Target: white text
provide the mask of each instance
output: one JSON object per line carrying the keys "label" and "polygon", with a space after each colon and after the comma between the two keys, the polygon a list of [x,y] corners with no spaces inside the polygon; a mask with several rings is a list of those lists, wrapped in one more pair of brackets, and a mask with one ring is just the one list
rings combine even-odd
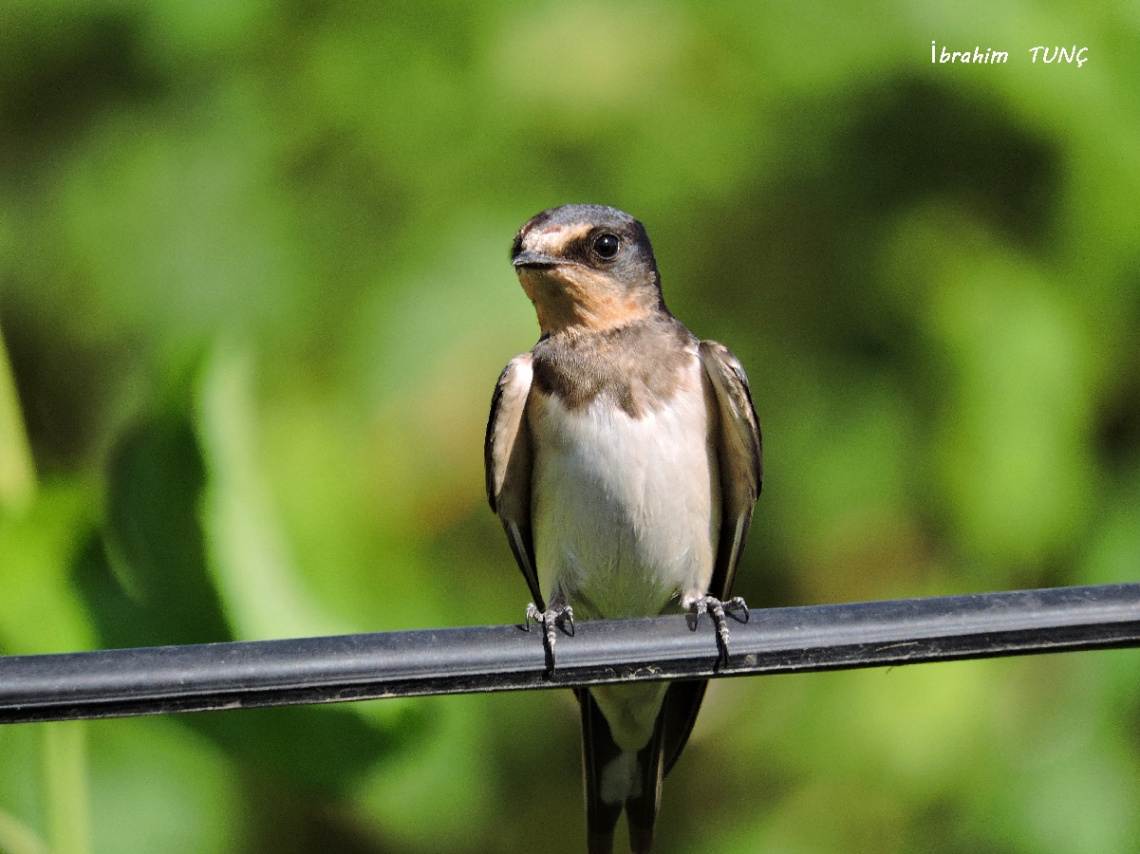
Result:
{"label": "white text", "polygon": [[1039,51],[1042,51],[1042,59],[1044,63],[1051,63],[1055,61],[1062,60],[1070,64],[1075,60],[1079,69],[1087,60],[1086,54],[1088,47],[1082,47],[1078,50],[1075,44],[1069,52],[1063,48],[1055,47],[1052,57],[1049,56],[1049,48],[1043,46],[1039,46],[1029,49],[1033,56],[1032,62],[1036,63]]}
{"label": "white text", "polygon": [[960,52],[956,51],[952,53],[943,45],[940,56],[937,52],[936,42],[932,40],[932,63],[965,63],[984,64],[1003,63],[1007,62],[1009,54],[1004,51],[996,51],[988,48],[984,53],[980,51],[980,47],[976,47],[972,53],[968,51]]}

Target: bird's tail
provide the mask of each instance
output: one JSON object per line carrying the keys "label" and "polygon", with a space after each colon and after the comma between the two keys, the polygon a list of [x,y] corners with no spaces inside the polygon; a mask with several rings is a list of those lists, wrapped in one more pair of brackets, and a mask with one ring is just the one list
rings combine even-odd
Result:
{"label": "bird's tail", "polygon": [[588,690],[583,689],[576,692],[581,706],[587,830],[587,849],[590,854],[612,854],[617,821],[624,810],[628,815],[631,849],[636,854],[647,854],[651,849],[663,773],[662,736],[660,715],[649,743],[639,751],[624,751],[614,742],[609,725],[596,702]]}
{"label": "bird's tail", "polygon": [[706,682],[675,683],[669,686],[654,726],[653,734],[646,746],[637,751],[624,751],[615,743],[608,723],[596,701],[586,688],[575,691],[581,708],[588,854],[612,854],[616,824],[623,810],[627,816],[631,851],[635,854],[647,854],[651,851],[663,777],[670,769],[686,743],[702,699]]}

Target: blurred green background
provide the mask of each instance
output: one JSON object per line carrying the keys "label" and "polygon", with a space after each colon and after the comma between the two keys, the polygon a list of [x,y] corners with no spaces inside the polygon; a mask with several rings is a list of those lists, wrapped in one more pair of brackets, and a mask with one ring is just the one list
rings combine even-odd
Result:
{"label": "blurred green background", "polygon": [[[10,654],[520,621],[528,594],[482,491],[482,432],[498,370],[537,339],[537,323],[506,259],[512,233],[539,209],[571,201],[613,204],[644,220],[655,244],[670,308],[698,335],[727,343],[747,366],[764,430],[767,479],[737,589],[756,607],[1134,580],[1140,566],[1140,14],[1135,2],[599,3],[120,0],[0,1],[0,555],[0,651]],[[665,786],[659,852],[1058,852],[1140,852],[1140,655],[1122,651],[715,683],[688,751]],[[568,694],[542,692],[0,728],[0,851],[19,854],[581,851],[584,842],[576,712]],[[1008,65],[931,64],[931,40],[952,50],[1008,50]],[[1031,63],[1032,46],[1088,46],[1085,65]]]}

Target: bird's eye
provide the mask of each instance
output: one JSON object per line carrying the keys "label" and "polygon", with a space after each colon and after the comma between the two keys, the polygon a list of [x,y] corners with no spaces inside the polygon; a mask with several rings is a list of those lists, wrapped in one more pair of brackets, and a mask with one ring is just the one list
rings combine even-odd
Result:
{"label": "bird's eye", "polygon": [[605,233],[598,236],[593,243],[593,251],[601,258],[607,260],[614,258],[620,249],[621,243],[620,238],[613,234]]}

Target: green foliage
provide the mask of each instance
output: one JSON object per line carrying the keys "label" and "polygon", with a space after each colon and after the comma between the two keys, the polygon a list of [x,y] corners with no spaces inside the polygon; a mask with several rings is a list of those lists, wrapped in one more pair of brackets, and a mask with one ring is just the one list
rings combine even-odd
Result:
{"label": "green foliage", "polygon": [[[923,6],[864,2],[835,7],[764,3],[313,3],[6,0],[0,19],[0,652],[8,654],[518,621],[527,593],[482,494],[482,432],[497,371],[535,341],[536,321],[505,259],[512,232],[539,209],[574,200],[616,204],[644,220],[656,245],[669,307],[700,336],[724,341],[747,366],[764,429],[767,479],[737,591],[763,606],[1131,580],[1140,561],[1140,56],[1137,18],[1128,4]],[[1140,836],[1137,653],[1103,653],[714,684],[691,746],[664,790],[660,851],[1131,852]],[[18,853],[221,852],[580,850],[582,828],[574,711],[565,696],[525,694],[0,728],[0,850]],[[1005,66],[930,64],[930,40],[953,49],[1008,49]],[[1030,62],[1031,46],[1088,45],[1084,66]]]}

